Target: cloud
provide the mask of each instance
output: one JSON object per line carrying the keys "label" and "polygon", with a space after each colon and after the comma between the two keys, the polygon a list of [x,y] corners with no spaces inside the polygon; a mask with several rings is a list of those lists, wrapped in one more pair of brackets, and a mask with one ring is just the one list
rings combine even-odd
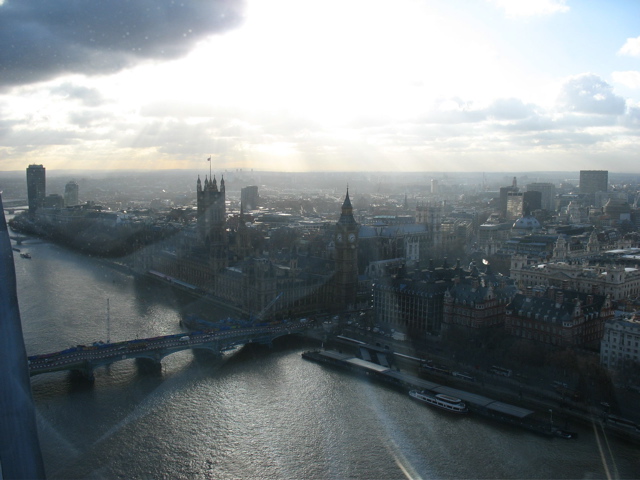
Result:
{"label": "cloud", "polygon": [[636,38],[628,38],[625,44],[621,48],[618,52],[619,55],[627,55],[635,57],[640,57],[640,36]]}
{"label": "cloud", "polygon": [[96,89],[70,83],[66,82],[53,88],[51,91],[52,94],[61,96],[68,99],[77,100],[87,107],[95,107],[103,104],[105,100],[100,92]]}
{"label": "cloud", "polygon": [[582,113],[608,115],[621,115],[625,113],[626,103],[623,98],[614,94],[611,86],[595,74],[583,74],[578,76],[570,78],[562,87],[558,99],[558,104],[562,109],[578,113]]}
{"label": "cloud", "polygon": [[640,104],[629,106],[627,114],[621,120],[621,124],[626,127],[636,132],[636,135],[640,135]]}
{"label": "cloud", "polygon": [[533,115],[535,112],[534,106],[529,104],[524,104],[521,100],[514,98],[508,98],[504,99],[496,99],[488,109],[489,116],[499,120],[515,120],[527,118]]}
{"label": "cloud", "polygon": [[523,17],[549,15],[557,13],[564,13],[569,11],[569,7],[565,4],[565,0],[488,0],[492,3],[505,11],[506,16],[511,17]]}
{"label": "cloud", "polygon": [[114,0],[107,2],[82,2],[71,0],[5,0],[0,6],[0,87],[27,84],[49,79],[65,73],[78,73],[91,74],[112,73],[145,60],[165,60],[183,56],[201,39],[236,27],[242,21],[243,0],[179,0]]}
{"label": "cloud", "polygon": [[622,84],[630,88],[636,89],[640,89],[640,71],[624,71],[622,72],[613,72],[612,77],[614,81]]}
{"label": "cloud", "polygon": [[473,104],[465,101],[457,97],[442,99],[437,100],[431,107],[428,113],[420,119],[420,123],[447,124],[453,124],[474,123],[483,121],[486,117],[486,110],[474,108]]}

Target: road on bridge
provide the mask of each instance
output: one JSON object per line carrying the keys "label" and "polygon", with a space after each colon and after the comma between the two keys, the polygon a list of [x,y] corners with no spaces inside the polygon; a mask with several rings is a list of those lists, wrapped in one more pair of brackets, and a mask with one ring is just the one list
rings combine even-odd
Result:
{"label": "road on bridge", "polygon": [[90,346],[80,345],[62,351],[28,357],[30,376],[61,370],[72,370],[89,371],[98,366],[110,364],[122,360],[133,358],[145,358],[157,361],[169,354],[188,349],[203,348],[214,351],[218,353],[232,346],[254,342],[262,343],[269,342],[278,337],[289,334],[299,333],[313,326],[309,324],[292,323],[231,329],[216,331],[193,332],[126,341],[114,343],[105,343],[97,342]]}

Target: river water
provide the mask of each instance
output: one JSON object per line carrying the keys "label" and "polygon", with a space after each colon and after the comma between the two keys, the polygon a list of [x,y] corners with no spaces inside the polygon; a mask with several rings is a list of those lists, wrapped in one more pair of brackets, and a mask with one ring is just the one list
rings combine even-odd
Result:
{"label": "river water", "polygon": [[[640,478],[640,448],[580,427],[578,440],[551,439],[470,416],[456,417],[414,402],[405,394],[347,373],[303,360],[299,354],[310,347],[294,339],[268,347],[246,347],[216,360],[198,360],[188,350],[164,358],[161,374],[142,374],[131,359],[96,370],[94,385],[81,384],[62,371],[31,378],[46,472],[50,479],[93,478],[120,479],[304,479],[487,478]],[[182,312],[212,309],[147,280],[136,279],[96,260],[51,244],[33,240],[19,247],[31,253],[32,259],[24,259],[14,252],[23,328],[28,355],[45,353],[100,340],[118,341],[180,332],[179,320]],[[107,322],[107,298],[110,302],[110,314]],[[225,316],[226,312],[216,311],[213,315]]]}

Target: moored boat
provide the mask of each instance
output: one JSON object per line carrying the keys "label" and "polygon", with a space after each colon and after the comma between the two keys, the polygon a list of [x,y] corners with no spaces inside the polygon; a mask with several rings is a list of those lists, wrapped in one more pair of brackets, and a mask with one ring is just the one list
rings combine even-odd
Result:
{"label": "moored boat", "polygon": [[431,394],[424,391],[412,390],[408,393],[411,397],[422,402],[440,409],[459,414],[465,414],[469,411],[465,403],[461,399],[444,394]]}

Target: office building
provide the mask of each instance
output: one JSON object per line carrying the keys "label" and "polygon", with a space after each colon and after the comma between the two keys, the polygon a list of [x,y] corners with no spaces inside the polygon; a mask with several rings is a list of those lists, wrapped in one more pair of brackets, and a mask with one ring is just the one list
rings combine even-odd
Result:
{"label": "office building", "polygon": [[608,189],[608,171],[604,170],[580,170],[580,179],[579,192],[582,194],[594,194],[597,192],[606,192]]}
{"label": "office building", "polygon": [[523,196],[523,215],[527,215],[534,211],[542,209],[542,193],[538,191],[527,191],[522,194]]}
{"label": "office building", "polygon": [[521,217],[524,212],[524,197],[522,192],[507,192],[506,215],[507,220],[514,220]]}
{"label": "office building", "polygon": [[33,164],[28,167],[26,171],[27,175],[27,188],[29,212],[31,214],[35,213],[36,209],[43,206],[46,193],[46,172],[43,165],[37,165]]}
{"label": "office building", "polygon": [[242,206],[245,211],[249,210],[253,210],[257,208],[259,204],[258,186],[248,186],[241,189],[241,202]]}
{"label": "office building", "polygon": [[79,204],[79,188],[78,184],[75,180],[71,180],[66,184],[65,189],[64,198],[64,202],[66,206],[74,206]]}
{"label": "office building", "polygon": [[556,210],[555,202],[555,185],[552,183],[535,182],[526,185],[527,192],[540,192],[541,196],[541,208],[551,212]]}
{"label": "office building", "polygon": [[[509,194],[520,192],[517,186],[517,182],[516,177],[514,177],[511,186],[501,187],[499,191],[500,205],[500,212],[503,218],[508,218],[508,214],[507,212],[508,208],[507,204],[508,202],[508,198]],[[515,219],[516,218],[520,215],[516,215]]]}

